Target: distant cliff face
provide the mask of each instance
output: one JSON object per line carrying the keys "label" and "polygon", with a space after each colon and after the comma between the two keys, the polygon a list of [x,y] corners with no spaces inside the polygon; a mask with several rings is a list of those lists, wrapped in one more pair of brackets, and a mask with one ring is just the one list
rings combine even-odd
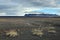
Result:
{"label": "distant cliff face", "polygon": [[25,14],[26,17],[58,17],[58,15],[54,14]]}

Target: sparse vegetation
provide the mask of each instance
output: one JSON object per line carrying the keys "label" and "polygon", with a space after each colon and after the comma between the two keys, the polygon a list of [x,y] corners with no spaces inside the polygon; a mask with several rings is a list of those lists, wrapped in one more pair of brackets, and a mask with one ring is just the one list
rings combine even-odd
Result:
{"label": "sparse vegetation", "polygon": [[8,30],[10,31],[6,31],[6,36],[10,35],[8,36],[10,37],[14,37],[18,36],[18,32],[15,30]]}
{"label": "sparse vegetation", "polygon": [[[5,18],[1,18],[3,19],[0,19],[0,40],[60,40],[59,36],[60,38],[60,18],[7,18],[9,19]],[[36,36],[35,37],[35,35],[36,35]],[[18,36],[18,37],[17,38],[17,36]]]}
{"label": "sparse vegetation", "polygon": [[33,35],[36,35],[42,37],[43,34],[44,36],[43,30],[37,29],[33,29],[32,32]]}

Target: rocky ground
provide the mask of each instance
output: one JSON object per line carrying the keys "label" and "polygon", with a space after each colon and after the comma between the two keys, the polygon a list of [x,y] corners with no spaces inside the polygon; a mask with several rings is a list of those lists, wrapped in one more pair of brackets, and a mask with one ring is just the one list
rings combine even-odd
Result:
{"label": "rocky ground", "polygon": [[60,40],[60,18],[0,18],[0,40]]}

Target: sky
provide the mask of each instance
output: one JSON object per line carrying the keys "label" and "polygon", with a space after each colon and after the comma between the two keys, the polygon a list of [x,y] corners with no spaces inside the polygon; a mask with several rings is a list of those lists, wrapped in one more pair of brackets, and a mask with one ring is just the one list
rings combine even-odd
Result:
{"label": "sky", "polygon": [[33,12],[37,11],[36,12],[36,13],[43,12],[43,13],[54,14],[60,15],[60,0],[0,0],[0,16],[22,16],[26,14],[27,13],[32,13],[33,15]]}

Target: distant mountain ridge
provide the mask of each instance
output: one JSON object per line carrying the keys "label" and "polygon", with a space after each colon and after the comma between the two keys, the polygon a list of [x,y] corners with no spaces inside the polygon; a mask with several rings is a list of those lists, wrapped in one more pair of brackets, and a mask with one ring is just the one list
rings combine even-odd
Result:
{"label": "distant mountain ridge", "polygon": [[26,17],[60,17],[58,15],[54,14],[25,14]]}
{"label": "distant mountain ridge", "polygon": [[26,14],[23,16],[0,16],[0,18],[60,18],[60,16],[55,14]]}

